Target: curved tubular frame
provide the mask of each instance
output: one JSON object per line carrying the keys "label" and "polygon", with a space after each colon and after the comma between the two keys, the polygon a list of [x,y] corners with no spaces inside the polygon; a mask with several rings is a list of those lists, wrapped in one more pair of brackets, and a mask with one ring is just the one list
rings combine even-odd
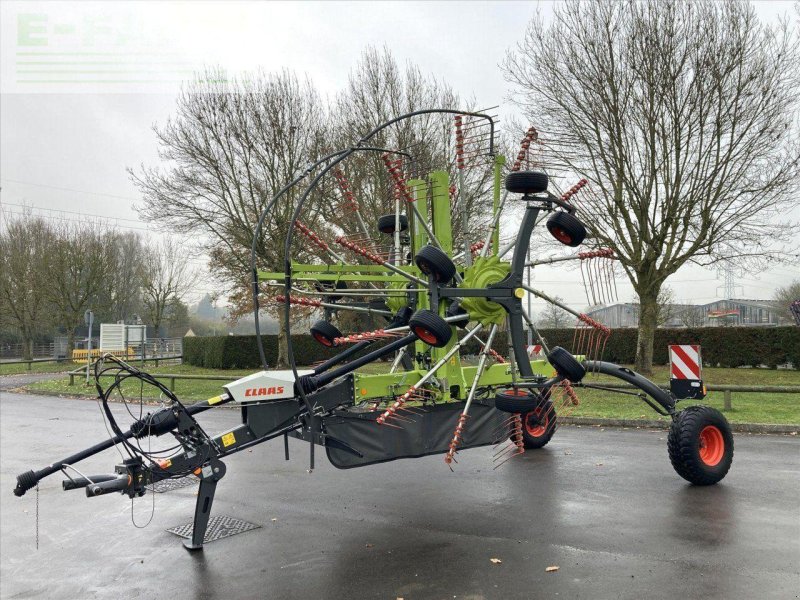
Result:
{"label": "curved tubular frame", "polygon": [[612,376],[631,384],[644,392],[654,399],[669,415],[674,415],[676,402],[673,396],[645,377],[627,368],[613,363],[601,361],[584,361],[583,364],[587,371],[596,372]]}
{"label": "curved tubular frame", "polygon": [[258,273],[256,263],[257,242],[266,217],[272,210],[277,201],[292,188],[306,177],[321,164],[330,160],[344,151],[339,151],[325,156],[309,166],[296,178],[279,191],[262,211],[259,217],[256,228],[254,232],[251,250],[251,267],[253,276],[252,285],[252,289],[254,309],[254,316],[257,345],[259,352],[262,365],[264,369],[268,368],[260,332],[259,309],[260,309],[258,300],[259,284]]}

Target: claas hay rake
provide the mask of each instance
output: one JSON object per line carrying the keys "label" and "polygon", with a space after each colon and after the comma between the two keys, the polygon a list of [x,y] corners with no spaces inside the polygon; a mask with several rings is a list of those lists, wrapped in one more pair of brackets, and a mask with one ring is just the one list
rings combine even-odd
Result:
{"label": "claas hay rake", "polygon": [[[439,454],[451,470],[467,448],[494,445],[494,465],[546,445],[556,430],[557,420],[579,403],[578,388],[602,387],[586,374],[603,374],[626,381],[655,411],[673,418],[667,450],[677,473],[696,485],[714,484],[725,476],[732,461],[733,443],[729,426],[720,412],[700,405],[677,410],[676,397],[630,369],[601,360],[610,329],[523,281],[524,270],[543,264],[579,263],[589,303],[607,302],[615,296],[611,250],[592,246],[570,255],[529,259],[535,226],[543,223],[554,244],[577,249],[587,238],[578,201],[588,182],[583,178],[564,193],[553,193],[549,177],[538,165],[538,132],[529,128],[511,168],[495,149],[495,120],[490,114],[428,109],[403,115],[379,126],[350,147],[320,158],[278,192],[262,213],[253,240],[253,295],[257,327],[261,299],[279,303],[287,331],[291,332],[295,307],[322,317],[309,328],[313,338],[331,351],[330,359],[310,367],[289,347],[289,370],[268,370],[263,347],[259,346],[264,370],[225,385],[220,396],[188,406],[154,377],[110,356],[95,364],[98,395],[111,437],[84,451],[18,477],[15,493],[21,496],[43,478],[59,471],[67,475],[63,489],[83,488],[89,497],[118,491],[132,498],[145,494],[148,484],[194,475],[201,479],[189,549],[201,548],[217,483],[225,475],[225,457],[274,438],[293,436],[310,444],[310,469],[314,468],[314,446],[323,447],[332,465],[345,469],[399,459]],[[433,116],[451,124],[452,161],[426,173],[412,150],[373,147],[378,135],[410,120]],[[306,189],[295,197],[284,243],[283,272],[256,269],[256,245],[276,208],[302,183]],[[521,302],[527,294],[561,307],[577,319],[572,349],[547,345]],[[123,429],[109,407],[109,399],[122,382],[131,378],[157,389],[166,399],[164,408],[135,418]],[[347,180],[349,159],[367,154],[380,156],[388,185],[378,203],[387,213],[378,217],[362,209],[361,192]],[[239,404],[243,423],[228,431],[211,436],[195,420],[195,414],[227,404]],[[317,232],[306,218],[312,195],[324,181],[338,198],[335,213]],[[117,445],[126,457],[111,475],[87,476],[78,471],[77,462]],[[168,435],[178,443],[163,451],[144,450],[143,440]],[[342,333],[342,323],[372,322],[369,330]],[[291,250],[299,246],[314,260],[295,261]],[[500,227],[518,224],[513,235],[501,238]],[[111,371],[115,376],[111,385],[101,386],[101,377]],[[382,372],[363,372],[365,364],[383,365]]]}

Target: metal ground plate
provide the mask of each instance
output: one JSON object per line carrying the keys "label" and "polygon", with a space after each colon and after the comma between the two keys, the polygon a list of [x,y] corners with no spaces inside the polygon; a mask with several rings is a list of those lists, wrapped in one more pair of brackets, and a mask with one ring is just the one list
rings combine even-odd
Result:
{"label": "metal ground plate", "polygon": [[[209,521],[207,530],[204,539],[205,543],[229,537],[262,527],[256,524],[228,516],[221,515],[219,516],[212,516]],[[165,530],[186,539],[191,539],[194,523],[190,522],[186,524]]]}
{"label": "metal ground plate", "polygon": [[199,484],[200,479],[193,475],[190,475],[186,477],[175,479],[165,479],[147,485],[146,488],[156,493],[164,493]]}

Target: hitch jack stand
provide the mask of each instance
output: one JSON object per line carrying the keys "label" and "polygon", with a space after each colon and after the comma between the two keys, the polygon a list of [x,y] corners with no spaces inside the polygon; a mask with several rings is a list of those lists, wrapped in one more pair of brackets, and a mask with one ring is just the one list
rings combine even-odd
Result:
{"label": "hitch jack stand", "polygon": [[220,479],[225,475],[226,469],[225,464],[213,457],[208,465],[204,466],[200,474],[201,478],[195,511],[191,540],[183,540],[184,547],[190,551],[202,550],[205,535],[210,517],[210,513],[217,484]]}

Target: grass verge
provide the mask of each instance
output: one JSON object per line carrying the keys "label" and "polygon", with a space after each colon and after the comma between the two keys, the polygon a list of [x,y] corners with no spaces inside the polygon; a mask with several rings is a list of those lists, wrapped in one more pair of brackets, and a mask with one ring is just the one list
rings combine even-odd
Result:
{"label": "grass verge", "polygon": [[65,372],[76,368],[78,365],[70,361],[66,362],[52,362],[34,363],[30,364],[30,371],[27,364],[16,364],[0,363],[0,376],[21,374],[56,373]]}

